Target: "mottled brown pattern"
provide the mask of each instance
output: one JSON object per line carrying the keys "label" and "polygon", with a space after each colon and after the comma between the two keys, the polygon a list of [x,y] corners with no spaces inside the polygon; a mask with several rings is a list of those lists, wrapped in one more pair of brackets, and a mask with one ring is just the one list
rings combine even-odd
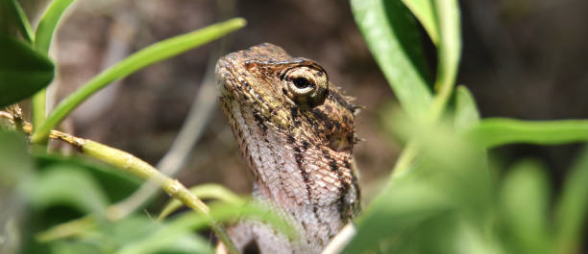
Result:
{"label": "mottled brown pattern", "polygon": [[353,166],[352,149],[355,142],[354,121],[357,107],[351,104],[328,79],[327,72],[317,63],[307,58],[293,58],[278,46],[266,43],[244,50],[229,54],[218,61],[216,69],[221,105],[239,143],[244,160],[255,177],[254,196],[260,200],[272,202],[282,209],[281,213],[291,221],[301,234],[300,238],[290,241],[264,224],[243,221],[230,232],[239,248],[243,248],[253,240],[262,253],[319,253],[328,243],[359,211],[359,190],[356,171]]}

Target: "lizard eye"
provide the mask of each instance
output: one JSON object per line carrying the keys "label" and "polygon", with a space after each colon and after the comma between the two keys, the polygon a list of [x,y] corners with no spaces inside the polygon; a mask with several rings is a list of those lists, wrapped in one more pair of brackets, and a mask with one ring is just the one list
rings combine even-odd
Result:
{"label": "lizard eye", "polygon": [[328,92],[328,81],[325,73],[321,70],[305,66],[290,69],[286,74],[286,78],[288,91],[288,96],[299,106],[303,108],[312,108],[321,105],[324,101]]}

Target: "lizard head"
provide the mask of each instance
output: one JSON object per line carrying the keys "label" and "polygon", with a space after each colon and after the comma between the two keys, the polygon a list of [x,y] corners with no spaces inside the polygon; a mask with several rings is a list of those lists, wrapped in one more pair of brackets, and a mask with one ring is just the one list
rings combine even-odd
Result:
{"label": "lizard head", "polygon": [[[308,142],[327,146],[336,151],[350,150],[357,139],[354,130],[354,116],[359,107],[351,104],[329,80],[327,73],[319,64],[312,60],[304,58],[294,58],[287,54],[282,48],[268,43],[264,43],[244,50],[229,54],[218,61],[216,68],[217,80],[221,93],[221,103],[230,121],[238,115],[247,124],[260,127],[263,132],[271,131],[275,132],[288,133],[286,139],[295,140],[299,137]],[[236,134],[239,139],[247,135],[241,128]]]}

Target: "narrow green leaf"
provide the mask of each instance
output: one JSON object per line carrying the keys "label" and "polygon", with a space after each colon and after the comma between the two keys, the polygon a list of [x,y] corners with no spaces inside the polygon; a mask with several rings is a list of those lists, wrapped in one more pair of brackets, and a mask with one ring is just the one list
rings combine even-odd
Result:
{"label": "narrow green leaf", "polygon": [[464,86],[458,86],[456,90],[456,97],[455,120],[455,126],[458,131],[464,131],[469,129],[473,127],[479,123],[480,119],[480,115],[477,108],[475,101],[472,95],[468,89]]}
{"label": "narrow green leaf", "polygon": [[371,52],[396,95],[403,109],[410,117],[423,120],[430,108],[432,98],[425,73],[427,72],[416,23],[404,5],[399,1],[365,0],[351,0],[352,10],[357,24],[364,37]]}
{"label": "narrow green leaf", "polygon": [[2,61],[0,61],[0,107],[12,104],[31,96],[36,92],[49,85],[54,76],[54,65],[49,59],[35,51],[23,42],[10,37],[0,36],[0,49],[2,49]]}
{"label": "narrow green leaf", "polygon": [[[215,184],[204,184],[189,188],[190,192],[200,199],[218,199],[222,201],[236,206],[243,205],[245,201],[225,187],[221,185]],[[179,201],[173,198],[164,208],[160,214],[158,218],[159,221],[163,220],[170,214],[180,208],[183,204]]]}
{"label": "narrow green leaf", "polygon": [[501,210],[508,235],[507,240],[515,251],[515,253],[553,253],[552,246],[550,239],[548,221],[550,193],[551,189],[545,167],[537,161],[531,160],[525,160],[517,163],[510,169],[504,180],[500,193],[500,198]]}
{"label": "narrow green leaf", "polygon": [[10,0],[8,1],[17,17],[18,21],[17,23],[21,34],[27,42],[32,43],[34,39],[34,37],[33,30],[27,17],[24,11],[18,2],[18,0]]}
{"label": "narrow green leaf", "polygon": [[439,37],[438,24],[433,7],[431,0],[403,0],[403,2],[411,11],[417,18],[424,28],[428,34],[431,40],[434,44],[438,44]]}
{"label": "narrow green leaf", "polygon": [[130,56],[99,74],[85,84],[78,90],[59,103],[52,114],[46,120],[42,126],[36,130],[32,137],[34,143],[45,139],[51,129],[64,119],[68,114],[89,97],[101,89],[115,81],[123,78],[141,69],[150,65],[164,60],[209,42],[219,38],[244,26],[246,21],[241,18],[235,18],[224,22],[220,23],[189,33],[177,36],[151,45]]}
{"label": "narrow green leaf", "polygon": [[472,129],[468,134],[479,144],[489,148],[507,144],[520,143],[540,144],[547,145],[562,144],[588,141],[588,120],[568,120],[546,121],[526,121],[504,118],[486,118],[481,121],[479,125]]}
{"label": "narrow green leaf", "polygon": [[435,8],[438,19],[440,40],[437,47],[438,53],[438,61],[437,78],[435,82],[435,89],[436,93],[429,117],[435,122],[441,116],[445,109],[446,104],[450,97],[454,86],[457,74],[461,52],[461,32],[459,6],[457,0],[435,0]]}
{"label": "narrow green leaf", "polygon": [[51,42],[54,32],[62,16],[65,11],[71,4],[75,0],[53,0],[47,8],[44,14],[43,14],[37,27],[34,46],[36,50],[42,54],[47,55]]}
{"label": "narrow green leaf", "polygon": [[67,165],[56,165],[44,170],[33,186],[28,186],[28,195],[33,206],[43,209],[55,205],[66,205],[78,209],[82,212],[91,213],[102,215],[108,204],[108,201],[102,190],[92,177],[92,176],[85,172]]}
{"label": "narrow green leaf", "polygon": [[586,184],[588,177],[588,148],[585,147],[583,151],[579,154],[578,158],[567,177],[562,192],[561,197],[558,201],[555,210],[555,228],[557,249],[557,253],[573,253],[581,248],[582,238],[582,233],[585,228],[588,216],[588,184]]}

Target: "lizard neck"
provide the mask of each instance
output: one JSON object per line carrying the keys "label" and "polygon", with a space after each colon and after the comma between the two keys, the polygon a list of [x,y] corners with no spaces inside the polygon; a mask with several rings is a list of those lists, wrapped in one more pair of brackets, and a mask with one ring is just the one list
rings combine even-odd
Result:
{"label": "lizard neck", "polygon": [[272,128],[265,127],[256,120],[254,115],[243,112],[238,105],[233,105],[229,119],[239,142],[242,155],[248,166],[256,178],[255,183],[254,196],[264,201],[270,201],[282,209],[281,213],[290,220],[299,231],[304,233],[303,239],[308,244],[323,248],[359,210],[359,189],[353,163],[351,151],[335,151],[321,144],[312,143],[303,135],[296,135],[290,131],[276,131]]}

